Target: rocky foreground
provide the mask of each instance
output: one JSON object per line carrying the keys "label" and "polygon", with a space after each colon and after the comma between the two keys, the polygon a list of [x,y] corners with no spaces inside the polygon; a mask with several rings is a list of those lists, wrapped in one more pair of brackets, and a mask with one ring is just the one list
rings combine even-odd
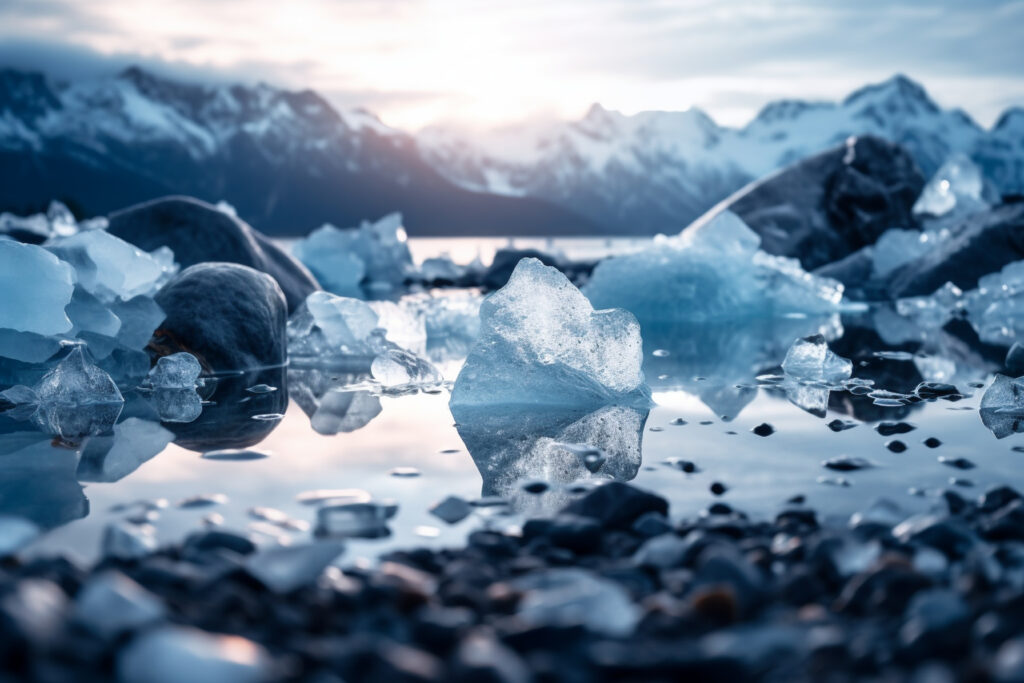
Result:
{"label": "rocky foreground", "polygon": [[945,490],[934,513],[903,519],[894,505],[881,501],[866,507],[845,524],[825,523],[798,498],[787,502],[774,521],[756,521],[720,502],[697,518],[672,522],[665,499],[622,483],[608,483],[583,493],[554,518],[527,521],[518,536],[484,529],[470,535],[465,547],[440,551],[418,549],[387,554],[376,568],[333,566],[341,545],[331,540],[292,548],[259,549],[244,536],[212,529],[138,559],[109,558],[86,570],[62,558],[4,562],[0,571],[0,680],[245,681],[284,680],[381,681],[800,680],[1024,681],[1024,498],[1010,487],[996,487],[972,501]]}

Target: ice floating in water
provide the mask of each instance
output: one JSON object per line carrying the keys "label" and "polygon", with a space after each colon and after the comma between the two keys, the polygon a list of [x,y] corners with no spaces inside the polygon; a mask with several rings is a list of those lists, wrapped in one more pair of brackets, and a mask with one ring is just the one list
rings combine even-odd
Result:
{"label": "ice floating in water", "polygon": [[852,364],[850,360],[840,357],[830,350],[826,341],[822,335],[813,335],[795,341],[788,351],[782,365],[786,378],[800,382],[816,382],[833,385],[850,378],[852,371]]}
{"label": "ice floating in water", "polygon": [[736,214],[725,211],[706,224],[671,237],[658,236],[648,248],[636,253],[608,258],[599,263],[584,291],[596,308],[620,307],[633,312],[643,325],[656,321],[682,321],[701,322],[734,318],[772,317],[835,312],[842,298],[843,286],[834,280],[814,276],[802,270],[797,260],[771,255],[759,250],[760,238]]}
{"label": "ice floating in water", "polygon": [[44,430],[67,437],[98,433],[107,429],[115,422],[125,401],[112,378],[88,359],[83,346],[75,345],[56,367],[46,374],[34,388],[38,403],[38,409],[35,415],[36,423]]}
{"label": "ice floating in water", "polygon": [[962,304],[963,300],[963,292],[951,282],[947,283],[928,296],[911,297],[897,300],[895,304],[896,311],[902,316],[912,319],[918,326],[927,330],[936,330],[941,328],[950,321]]}
{"label": "ice floating in water", "polygon": [[1014,433],[1024,432],[1024,378],[1012,378],[997,373],[993,382],[983,395],[980,404],[980,415],[983,422],[993,433],[996,437],[1001,439]]}
{"label": "ice floating in water", "polygon": [[75,268],[78,284],[101,301],[111,302],[118,298],[125,300],[138,296],[152,296],[175,272],[173,262],[169,265],[132,245],[102,230],[93,230],[49,241],[45,246],[50,251]]}
{"label": "ice floating in water", "polygon": [[[313,292],[288,322],[289,353],[294,366],[311,367],[326,366],[339,367],[344,371],[357,374],[369,373],[385,388],[408,387],[440,383],[440,375],[428,361],[388,339],[388,330],[381,327],[378,313],[366,302],[322,292]],[[409,319],[393,311],[389,315],[392,321],[400,321],[402,325],[410,325]],[[408,326],[401,331],[409,332]]]}
{"label": "ice floating in water", "polygon": [[338,295],[362,298],[363,288],[388,290],[402,284],[413,271],[413,265],[400,213],[388,215],[375,223],[364,222],[359,228],[343,230],[326,224],[298,242],[293,249],[293,254],[311,270],[323,287]]}
{"label": "ice floating in water", "polygon": [[158,358],[156,365],[151,370],[148,377],[148,383],[155,389],[185,389],[194,390],[199,376],[202,370],[199,362],[191,353],[181,352]]}
{"label": "ice floating in water", "polygon": [[582,406],[620,403],[642,405],[650,404],[650,394],[641,371],[642,347],[639,325],[633,315],[623,310],[595,310],[583,294],[561,273],[535,259],[529,258],[520,261],[507,284],[481,304],[481,334],[458,377],[452,393],[451,406],[495,404]]}
{"label": "ice floating in water", "polygon": [[965,306],[969,320],[983,342],[1008,346],[1017,340],[1024,339],[1024,261],[1016,261],[1005,266],[1001,271],[983,276],[979,280],[977,289],[970,291],[964,295]]}
{"label": "ice floating in water", "polygon": [[936,217],[961,216],[986,208],[987,204],[983,198],[984,183],[981,171],[969,158],[962,154],[957,154],[950,157],[938,170],[926,185],[913,207],[914,214]]}

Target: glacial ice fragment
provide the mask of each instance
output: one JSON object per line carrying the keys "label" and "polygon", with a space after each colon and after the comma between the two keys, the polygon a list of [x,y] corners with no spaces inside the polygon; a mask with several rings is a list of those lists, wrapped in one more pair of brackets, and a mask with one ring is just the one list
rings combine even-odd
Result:
{"label": "glacial ice fragment", "polygon": [[148,375],[148,383],[155,389],[185,389],[194,390],[199,376],[202,370],[200,363],[192,354],[185,352],[181,352],[161,357]]}
{"label": "glacial ice fragment", "polygon": [[245,563],[246,571],[277,594],[287,594],[303,586],[312,584],[320,575],[344,550],[344,545],[336,541],[322,541],[298,546],[274,548],[260,551],[248,557]]}
{"label": "glacial ice fragment", "polygon": [[74,345],[58,365],[44,376],[34,388],[40,405],[35,418],[41,429],[64,436],[78,436],[103,431],[111,426],[121,411],[124,400],[112,377],[87,359],[83,345]]}
{"label": "glacial ice fragment", "polygon": [[963,297],[963,292],[951,282],[947,282],[931,295],[898,299],[895,304],[896,311],[899,315],[910,319],[920,327],[926,330],[936,330],[942,328],[956,313],[962,305]]}
{"label": "glacial ice fragment", "polygon": [[984,183],[981,170],[965,154],[954,154],[936,172],[926,185],[913,207],[914,214],[934,217],[963,216],[987,208],[987,202],[983,199]]}
{"label": "glacial ice fragment", "polygon": [[757,318],[815,314],[836,312],[842,298],[843,286],[834,280],[814,276],[804,271],[796,260],[771,255],[759,250],[760,238],[736,214],[726,211],[697,229],[689,229],[671,237],[658,236],[649,247],[638,252],[607,258],[598,263],[584,291],[595,307],[604,308],[618,307],[630,310],[645,327],[654,321],[702,322],[735,318]]}
{"label": "glacial ice fragment", "polygon": [[293,254],[308,267],[326,289],[338,295],[362,298],[362,285],[372,289],[388,290],[402,284],[414,270],[400,213],[386,216],[375,223],[364,222],[358,228],[342,230],[326,224],[298,242],[293,249]]}
{"label": "glacial ice fragment", "polygon": [[[32,333],[45,336],[66,333],[72,329],[72,322],[64,311],[71,301],[74,287],[74,269],[41,247],[0,239],[0,290],[3,294],[3,303],[0,307],[0,329]],[[5,351],[0,345],[0,355]]]}
{"label": "glacial ice fragment", "polygon": [[104,556],[124,560],[136,560],[147,556],[156,550],[155,529],[150,525],[138,525],[123,523],[111,523],[105,528],[102,543],[102,552]]}
{"label": "glacial ice fragment", "polygon": [[452,392],[451,405],[507,404],[577,406],[611,404],[649,405],[650,395],[641,370],[642,346],[639,326],[632,314],[623,310],[595,310],[586,297],[560,272],[529,257],[520,261],[505,287],[489,296],[481,305],[481,333],[458,377]]}
{"label": "glacial ice fragment", "polygon": [[818,382],[833,385],[850,378],[852,371],[852,364],[850,360],[840,357],[830,350],[826,341],[822,335],[813,335],[795,341],[788,351],[782,365],[786,378],[800,382]]}
{"label": "glacial ice fragment", "polygon": [[969,321],[983,342],[1007,346],[1018,340],[1024,339],[1024,261],[1015,261],[1004,267],[1001,271],[983,276],[979,279],[977,288],[964,294],[964,304]]}
{"label": "glacial ice fragment", "polygon": [[78,284],[104,302],[111,302],[117,298],[127,300],[140,295],[153,295],[168,274],[166,265],[134,246],[102,230],[94,230],[52,240],[45,245],[47,249],[75,268]]}
{"label": "glacial ice fragment", "polygon": [[878,278],[885,278],[902,266],[918,259],[931,250],[938,240],[938,236],[916,230],[890,229],[883,233],[879,238],[872,249],[873,267],[873,277]]}
{"label": "glacial ice fragment", "polygon": [[371,374],[384,388],[393,388],[413,385],[436,384],[441,381],[440,376],[432,364],[410,352],[402,349],[389,349],[373,359],[371,366]]}

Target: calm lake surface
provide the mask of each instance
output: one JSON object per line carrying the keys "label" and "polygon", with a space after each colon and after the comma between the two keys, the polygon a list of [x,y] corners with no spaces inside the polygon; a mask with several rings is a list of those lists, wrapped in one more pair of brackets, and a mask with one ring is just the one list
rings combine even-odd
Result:
{"label": "calm lake surface", "polygon": [[[999,440],[981,422],[977,404],[1004,351],[972,341],[970,331],[918,333],[884,311],[821,321],[799,320],[736,327],[672,330],[645,339],[645,370],[657,405],[647,414],[629,408],[557,415],[506,414],[455,424],[446,392],[400,396],[363,396],[377,413],[364,426],[333,435],[318,434],[296,399],[324,382],[294,369],[268,384],[291,393],[282,418],[265,426],[269,433],[253,448],[267,455],[255,460],[215,460],[200,457],[202,438],[182,437],[143,462],[97,464],[90,460],[88,442],[64,443],[0,416],[0,513],[24,515],[50,530],[27,551],[38,555],[60,550],[86,560],[97,556],[105,526],[138,512],[117,508],[133,501],[165,499],[168,503],[152,520],[158,540],[169,542],[203,527],[203,518],[213,513],[223,516],[223,528],[249,531],[267,542],[308,537],[316,523],[316,508],[296,500],[300,493],[320,489],[360,489],[376,499],[393,499],[399,505],[387,538],[351,540],[343,562],[371,562],[380,551],[395,547],[452,545],[480,525],[515,526],[527,515],[555,511],[577,492],[578,482],[613,477],[652,489],[669,498],[673,514],[696,514],[718,499],[759,517],[771,515],[798,493],[825,515],[847,516],[882,495],[912,513],[937,504],[940,490],[953,486],[975,495],[996,482],[1024,488],[1020,434]],[[871,377],[879,388],[908,393],[923,379],[954,382],[966,397],[959,401],[938,400],[893,407],[878,406],[868,397],[833,391],[824,416],[800,408],[781,389],[756,377],[777,371],[789,344],[798,336],[824,331],[836,353],[854,360],[854,377]],[[411,240],[416,259],[447,252],[463,263],[479,254],[485,262],[508,240]],[[193,427],[208,435],[227,434],[251,424],[263,397],[241,397],[238,410],[206,410]],[[469,500],[501,495],[510,505],[481,505],[466,519],[451,526],[427,512],[432,505],[450,494]],[[595,257],[624,245],[600,240],[566,241],[552,244],[575,257]],[[271,507],[310,527],[276,531],[252,508]],[[866,458],[872,466],[852,472],[824,469],[821,461],[843,455]],[[602,447],[606,461],[594,474],[584,466],[577,444]],[[884,437],[873,428],[881,420],[906,421],[915,427],[908,433]],[[204,507],[177,507],[178,502],[198,494],[223,494],[226,500]],[[960,471],[939,462],[939,457],[970,459],[977,468]],[[456,357],[440,364],[447,380],[454,380],[461,362]],[[524,492],[523,482],[548,481],[549,490],[538,495]],[[837,418],[856,425],[837,433],[826,425]],[[775,433],[763,438],[750,430],[765,422]],[[725,484],[728,490],[718,498],[708,490],[713,481]],[[516,246],[552,247],[542,240],[516,240]],[[394,476],[393,469],[414,467],[419,476]],[[686,474],[673,459],[691,461],[697,470]],[[908,447],[895,453],[885,446],[896,438]],[[131,396],[120,420],[134,416]],[[936,449],[922,444],[930,436],[942,441]]]}

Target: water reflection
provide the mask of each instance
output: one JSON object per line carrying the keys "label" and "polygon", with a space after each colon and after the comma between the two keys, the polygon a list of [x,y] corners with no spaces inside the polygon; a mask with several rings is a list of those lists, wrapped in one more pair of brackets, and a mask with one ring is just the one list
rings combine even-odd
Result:
{"label": "water reflection", "polygon": [[[641,466],[641,438],[649,411],[626,406],[604,406],[593,410],[537,411],[496,407],[458,407],[453,410],[457,430],[481,475],[483,496],[498,496],[510,502],[515,509],[556,510],[570,497],[564,485],[591,479],[633,480]],[[532,481],[546,482],[548,491],[533,493],[524,490],[523,484]]]}
{"label": "water reflection", "polygon": [[[284,365],[207,378],[201,391],[204,402],[201,414],[189,423],[168,422],[164,425],[174,433],[174,442],[181,447],[198,452],[231,448],[245,448],[259,443],[278,426],[276,419],[254,419],[260,416],[283,414],[288,404],[287,372]],[[252,393],[247,389],[260,384],[276,387],[275,391]]]}
{"label": "water reflection", "polygon": [[24,426],[0,416],[0,514],[18,516],[29,520],[44,529],[52,529],[89,514],[89,503],[77,478],[79,445],[52,438],[33,431],[24,431]]}
{"label": "water reflection", "polygon": [[319,434],[328,435],[353,432],[364,427],[380,413],[382,409],[379,397],[367,390],[350,388],[369,375],[339,372],[321,368],[304,367],[289,369],[288,378],[291,395],[310,419],[312,429]]}

